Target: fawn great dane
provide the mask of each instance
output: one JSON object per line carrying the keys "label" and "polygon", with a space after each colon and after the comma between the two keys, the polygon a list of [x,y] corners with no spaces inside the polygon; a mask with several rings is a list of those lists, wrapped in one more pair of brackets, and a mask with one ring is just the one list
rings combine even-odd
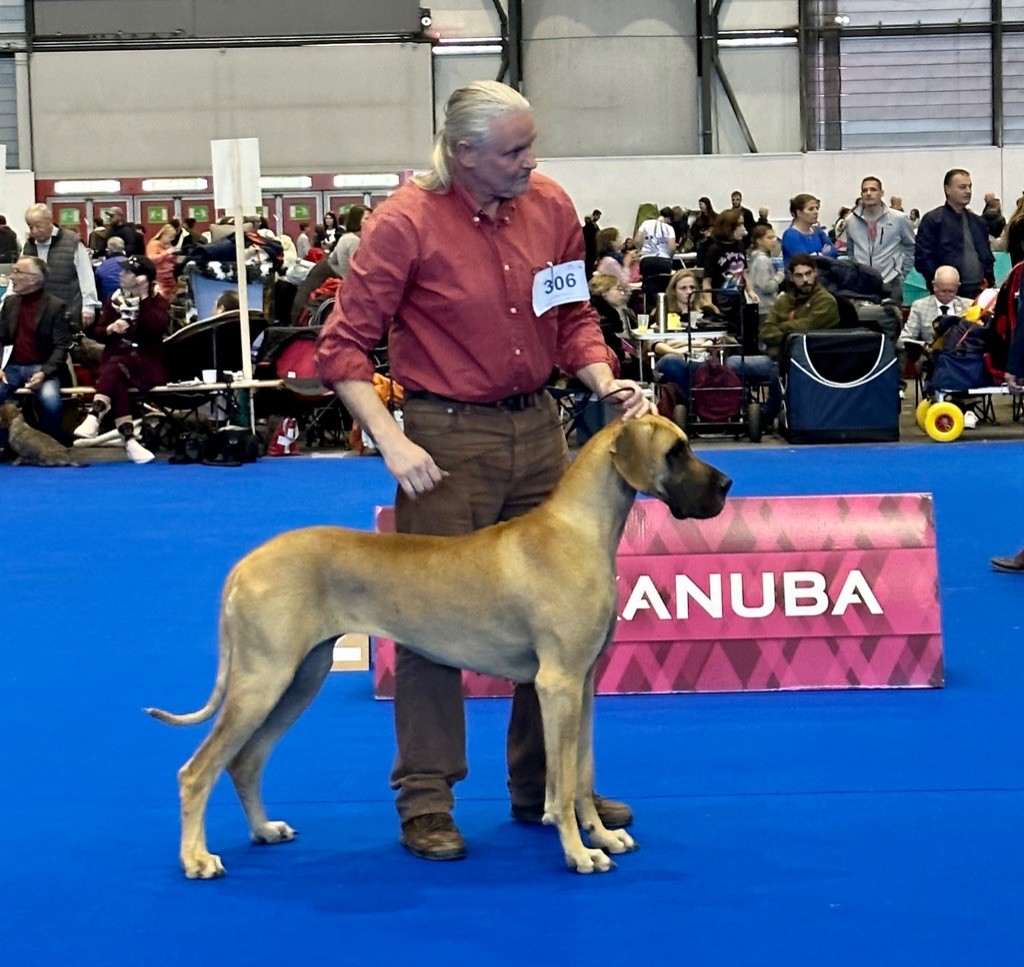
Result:
{"label": "fawn great dane", "polygon": [[[683,431],[660,415],[610,424],[583,447],[547,500],[526,515],[459,537],[367,533],[332,527],[310,527],[281,534],[246,555],[230,572],[222,594],[218,669],[212,694],[202,709],[185,715],[147,708],[159,720],[180,726],[202,722],[221,712],[209,734],[179,772],[182,829],[180,859],[188,878],[212,878],[225,874],[221,859],[207,850],[204,816],[212,786],[226,767],[244,807],[253,842],[276,843],[292,840],[296,832],[285,822],[267,819],[260,793],[261,776],[272,748],[315,696],[332,666],[332,643],[341,633],[356,632],[391,638],[438,662],[520,682],[534,681],[541,707],[547,764],[544,822],[556,825],[567,865],[581,874],[611,869],[610,855],[632,851],[637,845],[625,830],[608,831],[599,820],[593,799],[592,717],[595,661],[612,637],[617,613],[616,550],[637,492],[664,500],[675,518],[710,518],[720,513],[732,480],[694,455]],[[589,847],[582,842],[580,824],[589,835]]]}

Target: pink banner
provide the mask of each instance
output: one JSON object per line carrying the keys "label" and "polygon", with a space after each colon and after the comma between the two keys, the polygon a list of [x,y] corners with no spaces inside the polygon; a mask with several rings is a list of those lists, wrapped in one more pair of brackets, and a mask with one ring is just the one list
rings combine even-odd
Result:
{"label": "pink banner", "polygon": [[[635,504],[618,551],[619,620],[614,641],[598,663],[597,691],[616,693],[878,687],[939,687],[944,681],[932,499],[928,494],[731,498],[720,516],[708,521],[676,521],[660,501],[643,499]],[[377,641],[374,661],[375,691],[379,698],[393,695],[394,649],[391,642]],[[510,684],[466,672],[463,682],[467,696],[510,695]],[[393,508],[379,509],[377,529],[393,530]]]}

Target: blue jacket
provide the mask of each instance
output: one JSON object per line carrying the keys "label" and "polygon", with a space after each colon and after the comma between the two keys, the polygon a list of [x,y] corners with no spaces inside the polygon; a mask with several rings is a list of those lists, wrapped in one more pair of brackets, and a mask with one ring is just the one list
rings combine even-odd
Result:
{"label": "blue jacket", "polygon": [[[956,267],[964,283],[977,281],[964,277],[962,218],[947,204],[926,213],[919,224],[916,241],[916,267],[930,287],[938,267],[945,265]],[[991,286],[994,282],[994,256],[991,249],[987,227],[979,216],[967,211],[967,220],[976,253],[982,268],[982,274]]]}

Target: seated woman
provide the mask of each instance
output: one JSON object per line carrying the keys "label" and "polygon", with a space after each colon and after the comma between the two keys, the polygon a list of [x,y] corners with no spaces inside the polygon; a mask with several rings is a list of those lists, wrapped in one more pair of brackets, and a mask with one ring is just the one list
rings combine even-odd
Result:
{"label": "seated woman", "polygon": [[[718,317],[718,311],[712,302],[709,294],[701,289],[695,272],[690,269],[680,269],[669,280],[666,292],[666,331],[693,329],[699,322]],[[657,381],[673,383],[684,397],[689,395],[691,373],[702,363],[688,358],[688,353],[691,347],[689,338],[676,338],[657,342],[654,346],[654,354],[659,357],[655,370]]]}
{"label": "seated woman", "polygon": [[633,274],[632,268],[636,258],[635,248],[625,252],[623,238],[618,228],[611,227],[598,230],[596,242],[596,254],[597,260],[594,276],[604,275],[615,276],[628,291]]}
{"label": "seated woman", "polygon": [[[697,325],[704,320],[705,315],[709,317],[717,317],[719,313],[709,294],[701,288],[697,274],[694,270],[685,268],[676,271],[669,279],[665,292],[666,317],[664,331],[680,331]],[[652,316],[652,325],[660,326],[656,311]]]}
{"label": "seated woman", "polygon": [[784,264],[787,268],[793,255],[798,254],[824,255],[833,258],[836,254],[836,250],[824,229],[818,224],[820,200],[808,193],[800,193],[790,200],[790,210],[793,220],[791,225],[782,235],[782,252]]}
{"label": "seated woman", "polygon": [[108,411],[112,412],[115,426],[122,436],[128,456],[136,463],[149,463],[155,456],[135,438],[131,412],[130,388],[146,390],[166,380],[162,362],[162,340],[169,326],[169,304],[156,287],[156,268],[151,259],[144,256],[130,256],[122,265],[120,287],[104,304],[93,335],[105,345],[96,383],[96,391],[91,410],[74,432],[75,436],[82,439],[96,438],[101,421]]}
{"label": "seated woman", "polygon": [[624,286],[617,275],[601,274],[593,277],[589,284],[592,304],[601,318],[601,329],[607,344],[615,354],[619,364],[620,373],[624,378],[635,379],[639,378],[637,358],[627,352],[627,345],[624,341],[623,334],[637,327],[636,315],[627,305],[630,294],[629,286]]}

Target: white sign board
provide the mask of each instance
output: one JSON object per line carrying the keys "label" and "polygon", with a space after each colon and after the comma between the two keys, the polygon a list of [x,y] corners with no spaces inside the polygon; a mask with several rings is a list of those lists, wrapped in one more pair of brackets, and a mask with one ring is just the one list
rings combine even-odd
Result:
{"label": "white sign board", "polygon": [[260,173],[259,142],[257,138],[211,140],[212,167],[216,207],[230,213],[241,210],[248,215],[254,212],[263,204],[259,185]]}

